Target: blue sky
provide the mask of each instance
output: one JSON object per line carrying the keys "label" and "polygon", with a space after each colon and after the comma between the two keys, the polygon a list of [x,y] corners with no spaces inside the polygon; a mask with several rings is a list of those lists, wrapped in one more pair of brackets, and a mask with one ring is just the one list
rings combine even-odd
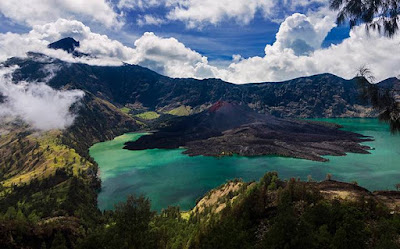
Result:
{"label": "blue sky", "polygon": [[[263,56],[265,45],[274,43],[276,34],[279,30],[280,24],[286,16],[297,12],[302,13],[306,13],[319,8],[324,5],[312,3],[306,7],[298,7],[295,9],[287,10],[281,2],[275,9],[277,13],[273,20],[264,17],[260,10],[258,11],[251,22],[247,24],[240,23],[230,19],[224,20],[216,25],[210,24],[200,28],[187,28],[184,22],[178,21],[172,21],[164,24],[156,25],[145,25],[141,26],[137,25],[137,20],[142,16],[149,14],[160,18],[168,14],[169,9],[161,6],[145,9],[132,9],[125,11],[126,15],[126,24],[123,30],[128,33],[135,34],[139,36],[145,32],[153,32],[160,36],[167,37],[174,37],[189,47],[208,57],[212,61],[230,61],[233,54],[239,54],[246,58],[254,56]],[[345,25],[333,29],[326,38],[323,43],[323,47],[327,47],[333,44],[338,44],[344,39],[349,37],[350,28]],[[129,45],[130,41],[122,38],[123,42]],[[114,0],[115,3],[119,2]]]}
{"label": "blue sky", "polygon": [[[331,73],[348,79],[355,76],[358,68],[365,65],[373,69],[376,78],[380,80],[400,74],[399,70],[395,65],[400,64],[400,56],[392,56],[400,51],[400,37],[396,36],[392,39],[387,39],[378,34],[367,35],[362,25],[350,30],[347,24],[338,28],[335,23],[336,13],[328,9],[328,0],[151,0],[18,0],[0,0],[0,61],[13,56],[24,56],[27,51],[39,52],[71,62],[77,62],[100,65],[117,65],[123,62],[145,66],[157,72],[171,77],[218,78],[235,83],[279,81],[321,73]],[[73,58],[69,55],[48,50],[46,44],[69,35],[81,42],[80,51],[96,56],[91,58]]]}
{"label": "blue sky", "polygon": [[[276,40],[275,36],[279,29],[281,23],[286,16],[297,12],[304,13],[317,9],[324,5],[317,3],[312,3],[304,7],[299,7],[289,10],[279,0],[275,9],[274,20],[264,17],[261,11],[257,11],[253,20],[249,23],[244,24],[231,19],[222,20],[219,24],[208,24],[200,28],[188,28],[184,22],[180,21],[169,21],[163,24],[157,25],[138,25],[138,19],[146,15],[151,15],[161,18],[167,15],[170,9],[163,6],[158,6],[146,8],[118,9],[118,4],[119,0],[112,0],[114,7],[118,13],[124,12],[125,16],[124,25],[121,30],[116,31],[112,29],[103,28],[101,24],[95,24],[91,26],[92,29],[108,35],[120,41],[128,46],[132,44],[132,37],[139,37],[145,32],[153,32],[158,35],[164,37],[174,37],[189,47],[208,57],[210,61],[217,60],[215,61],[231,60],[233,54],[239,54],[246,58],[253,56],[263,56],[264,50],[266,44],[272,44]],[[0,32],[10,32],[21,33],[28,32],[30,28],[0,14]],[[339,44],[343,39],[348,37],[350,30],[348,26],[341,26],[333,29],[324,41],[323,46],[327,47],[332,44]],[[126,35],[119,35],[122,30]]]}

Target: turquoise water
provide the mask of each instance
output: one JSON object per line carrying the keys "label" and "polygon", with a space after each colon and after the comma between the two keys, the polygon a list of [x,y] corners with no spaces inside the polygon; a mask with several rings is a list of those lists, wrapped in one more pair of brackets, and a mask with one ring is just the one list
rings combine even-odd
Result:
{"label": "turquoise water", "polygon": [[162,150],[130,151],[121,149],[125,142],[137,139],[143,134],[132,133],[123,135],[111,141],[96,144],[90,150],[90,154],[99,164],[102,183],[102,189],[99,195],[98,204],[100,209],[112,209],[117,202],[124,201],[129,194],[143,194],[151,198],[153,210],[159,210],[170,205],[178,205],[184,210],[192,208],[196,200],[211,189],[220,185],[229,179],[241,178],[246,181],[257,180],[267,171],[277,171],[282,179],[287,179],[291,177],[299,177],[305,181],[310,174],[313,179],[320,180],[324,179],[327,173],[331,173],[334,179],[345,181],[356,181],[362,186],[372,190],[379,190],[394,189],[394,185],[400,182],[400,136],[391,135],[388,126],[374,119],[322,119],[326,121],[334,122],[344,125],[344,129],[375,137],[375,141],[364,143],[374,148],[370,155],[352,154],[342,157],[327,157],[331,161],[324,163],[305,160],[270,156],[249,158],[236,156],[222,158],[202,157],[189,157],[181,153],[182,149],[168,150]]}

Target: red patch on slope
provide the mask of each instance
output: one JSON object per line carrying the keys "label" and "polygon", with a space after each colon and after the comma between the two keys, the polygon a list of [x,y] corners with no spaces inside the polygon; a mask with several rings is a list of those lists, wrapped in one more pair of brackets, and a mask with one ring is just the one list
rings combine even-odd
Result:
{"label": "red patch on slope", "polygon": [[208,111],[214,113],[212,112],[216,112],[220,109],[225,106],[229,106],[230,104],[229,102],[223,101],[217,101],[215,104],[210,107]]}

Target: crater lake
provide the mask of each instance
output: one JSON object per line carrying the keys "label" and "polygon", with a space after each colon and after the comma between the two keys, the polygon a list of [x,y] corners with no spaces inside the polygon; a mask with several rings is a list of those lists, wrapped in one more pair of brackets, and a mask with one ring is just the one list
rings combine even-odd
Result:
{"label": "crater lake", "polygon": [[235,156],[218,158],[201,156],[190,157],[182,153],[185,149],[164,150],[157,149],[140,151],[123,150],[124,143],[137,139],[146,133],[128,133],[118,137],[113,140],[96,144],[90,148],[90,154],[98,164],[102,186],[98,199],[99,209],[112,209],[115,204],[126,200],[127,196],[131,194],[144,195],[151,200],[153,209],[158,211],[169,206],[180,206],[182,210],[188,210],[194,207],[196,200],[212,189],[231,179],[240,178],[246,181],[259,180],[266,172],[277,171],[281,179],[299,178],[306,181],[310,176],[315,180],[323,180],[329,172],[334,180],[356,182],[361,186],[371,190],[390,190],[395,189],[395,184],[400,183],[400,150],[400,136],[391,135],[388,124],[380,122],[376,119],[356,119],[345,118],[341,119],[316,119],[320,121],[333,122],[344,126],[343,129],[373,137],[375,141],[364,143],[373,148],[368,155],[350,153],[343,157],[328,156],[329,162],[317,162],[306,160],[273,156],[245,157]]}

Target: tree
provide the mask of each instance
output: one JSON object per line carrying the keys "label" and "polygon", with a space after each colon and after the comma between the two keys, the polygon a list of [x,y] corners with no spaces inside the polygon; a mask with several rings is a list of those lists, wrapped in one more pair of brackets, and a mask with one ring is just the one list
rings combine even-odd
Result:
{"label": "tree", "polygon": [[396,34],[399,28],[398,23],[400,11],[400,0],[330,0],[330,8],[334,10],[338,11],[337,20],[338,24],[342,24],[349,20],[350,28],[365,22],[367,31],[370,29],[377,30],[384,33],[386,36],[391,37]]}
{"label": "tree", "polygon": [[[393,37],[398,31],[399,27],[398,23],[400,11],[400,0],[330,0],[330,8],[334,10],[339,11],[337,17],[337,23],[342,24],[349,20],[351,28],[364,22],[367,32],[371,29],[376,30],[388,37]],[[400,131],[400,102],[396,98],[399,96],[399,92],[393,89],[384,91],[375,85],[369,84],[374,82],[374,78],[370,70],[365,67],[361,67],[359,74],[359,80],[363,85],[362,93],[364,97],[368,97],[374,107],[380,111],[379,119],[389,123],[391,127],[391,132],[396,133]]]}
{"label": "tree", "polygon": [[57,232],[55,235],[51,245],[51,249],[67,249],[66,242],[64,235],[60,232]]}
{"label": "tree", "polygon": [[138,197],[133,196],[129,196],[126,203],[120,203],[115,206],[115,213],[114,215],[116,224],[115,225],[116,231],[119,238],[118,238],[122,243],[121,248],[154,248],[154,238],[150,228],[150,223],[155,215],[155,213],[151,211],[151,205],[149,199],[142,196]]}
{"label": "tree", "polygon": [[371,103],[374,108],[379,112],[379,119],[386,122],[390,124],[390,128],[393,133],[400,132],[400,103],[397,99],[399,94],[398,90],[392,89],[387,89],[380,87],[374,83],[375,78],[371,70],[365,66],[362,66],[358,71],[356,77],[360,93],[363,100]]}

